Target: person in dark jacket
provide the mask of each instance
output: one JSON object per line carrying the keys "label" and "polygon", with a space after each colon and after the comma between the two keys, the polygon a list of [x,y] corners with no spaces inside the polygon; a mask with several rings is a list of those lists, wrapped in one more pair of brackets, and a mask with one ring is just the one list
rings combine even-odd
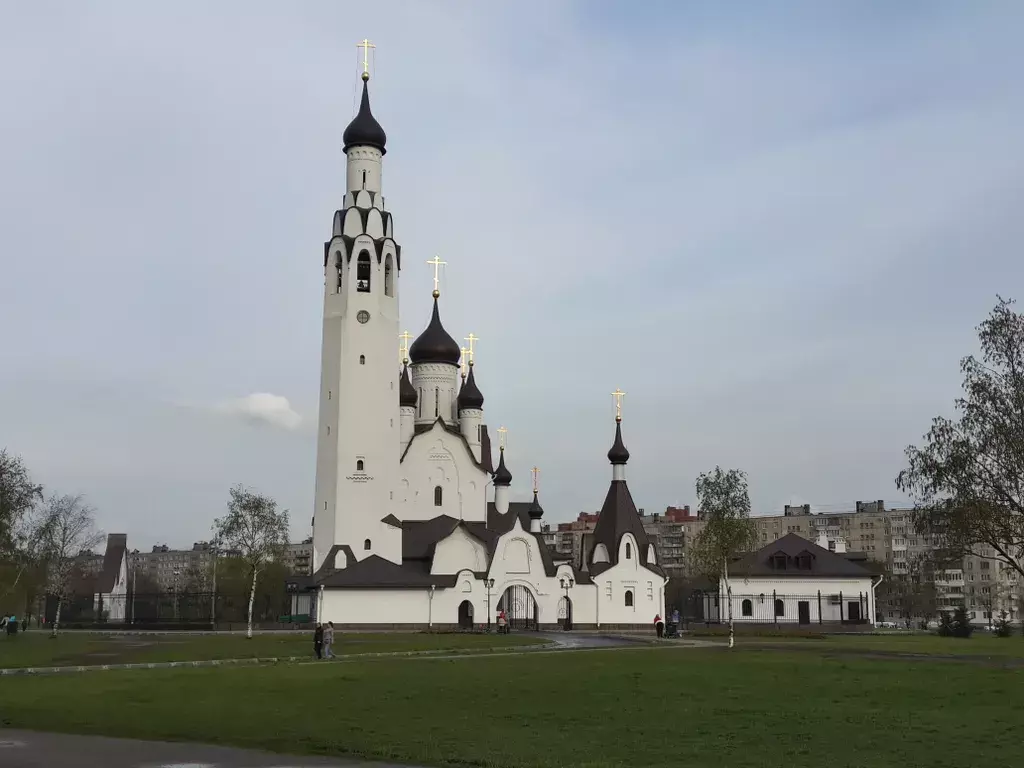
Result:
{"label": "person in dark jacket", "polygon": [[324,635],[324,629],[322,624],[318,623],[316,626],[314,633],[314,650],[317,659],[321,659],[322,655]]}

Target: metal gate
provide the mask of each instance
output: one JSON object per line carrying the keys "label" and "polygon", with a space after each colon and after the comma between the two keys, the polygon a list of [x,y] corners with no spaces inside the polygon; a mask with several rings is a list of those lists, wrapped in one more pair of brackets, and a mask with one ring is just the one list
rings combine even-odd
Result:
{"label": "metal gate", "polygon": [[505,611],[507,624],[510,629],[527,630],[538,630],[537,604],[532,592],[526,587],[522,585],[511,585],[504,592],[498,604],[498,611]]}
{"label": "metal gate", "polygon": [[562,625],[564,631],[571,631],[573,627],[572,618],[572,602],[570,598],[566,597],[562,597],[559,601],[558,608],[558,618]]}

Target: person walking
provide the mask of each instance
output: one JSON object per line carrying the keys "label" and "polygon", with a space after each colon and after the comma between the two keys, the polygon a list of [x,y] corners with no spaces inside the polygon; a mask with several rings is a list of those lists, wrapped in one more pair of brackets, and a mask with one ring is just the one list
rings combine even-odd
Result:
{"label": "person walking", "polygon": [[662,619],[659,614],[656,614],[654,621],[656,632],[657,638],[662,638],[664,634],[664,623]]}
{"label": "person walking", "polygon": [[332,647],[334,640],[335,631],[333,622],[329,621],[323,632],[323,646],[324,658],[329,659],[335,658],[332,651]]}
{"label": "person walking", "polygon": [[322,653],[324,637],[324,629],[322,624],[318,623],[316,626],[314,633],[314,647],[315,655],[318,660],[322,658]]}

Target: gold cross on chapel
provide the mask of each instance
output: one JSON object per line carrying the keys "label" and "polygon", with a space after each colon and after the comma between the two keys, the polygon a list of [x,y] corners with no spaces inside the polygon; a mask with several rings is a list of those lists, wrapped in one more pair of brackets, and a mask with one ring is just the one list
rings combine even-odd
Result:
{"label": "gold cross on chapel", "polygon": [[403,363],[408,363],[409,340],[412,336],[407,330],[400,334],[399,333],[400,345],[400,358]]}
{"label": "gold cross on chapel", "polygon": [[611,395],[615,398],[616,416],[616,421],[621,421],[622,415],[622,400],[626,393],[617,388]]}
{"label": "gold cross on chapel", "polygon": [[533,476],[533,490],[535,494],[538,492],[538,478],[540,470],[537,466],[534,466],[531,471]]}
{"label": "gold cross on chapel", "polygon": [[462,378],[465,379],[467,375],[467,362],[470,351],[468,348],[463,346],[459,348],[461,353],[460,360],[460,373]]}
{"label": "gold cross on chapel", "polygon": [[439,282],[440,266],[446,266],[447,262],[440,260],[439,256],[435,256],[432,260],[428,260],[426,263],[434,267],[434,275],[433,279],[434,283],[434,288],[433,293],[435,299],[439,296]]}
{"label": "gold cross on chapel", "polygon": [[369,49],[377,47],[367,39],[365,39],[357,44],[357,48],[363,48],[363,79],[369,79]]}
{"label": "gold cross on chapel", "polygon": [[506,445],[506,440],[507,430],[504,426],[500,426],[497,430],[499,437],[499,450],[504,452]]}
{"label": "gold cross on chapel", "polygon": [[475,342],[481,340],[471,332],[465,339],[468,343],[468,359],[469,365],[474,365],[474,353],[475,355],[474,346]]}

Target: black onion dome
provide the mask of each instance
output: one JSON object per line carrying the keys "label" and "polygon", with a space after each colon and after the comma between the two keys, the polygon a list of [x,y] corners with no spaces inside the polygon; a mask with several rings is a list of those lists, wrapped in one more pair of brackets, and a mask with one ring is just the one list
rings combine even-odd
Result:
{"label": "black onion dome", "polygon": [[621,431],[621,423],[618,419],[616,422],[616,431],[614,443],[607,455],[610,462],[614,465],[623,465],[628,462],[630,455],[622,440]]}
{"label": "black onion dome", "polygon": [[409,351],[410,359],[413,364],[424,363],[445,363],[458,366],[461,355],[461,349],[454,339],[445,331],[439,318],[437,297],[435,297],[431,320],[427,327],[413,343]]}
{"label": "black onion dome", "polygon": [[403,369],[400,380],[400,392],[399,396],[400,402],[400,406],[408,406],[415,407],[417,403],[417,393],[410,381],[407,364]]}
{"label": "black onion dome", "polygon": [[510,486],[512,481],[512,477],[504,462],[504,450],[500,450],[499,464],[493,476],[493,484],[496,486]]}
{"label": "black onion dome", "polygon": [[364,78],[360,107],[357,114],[347,127],[343,134],[344,149],[345,153],[353,146],[370,146],[379,149],[383,155],[385,153],[386,135],[384,130],[373,116],[370,108],[367,82]]}
{"label": "black onion dome", "polygon": [[532,519],[539,519],[543,516],[544,512],[539,502],[538,498],[537,491],[534,491],[534,496],[528,511],[529,517]]}
{"label": "black onion dome", "polygon": [[474,367],[470,366],[469,373],[460,390],[458,397],[458,406],[459,410],[474,409],[482,409],[484,402],[484,397],[475,383]]}

